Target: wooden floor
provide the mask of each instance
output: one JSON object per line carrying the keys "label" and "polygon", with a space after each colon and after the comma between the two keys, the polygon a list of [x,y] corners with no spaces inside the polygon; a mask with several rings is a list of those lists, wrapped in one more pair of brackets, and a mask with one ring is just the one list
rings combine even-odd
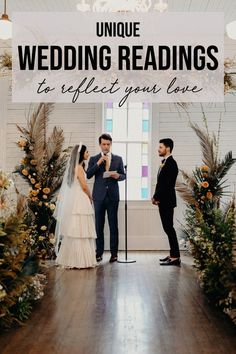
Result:
{"label": "wooden floor", "polygon": [[133,252],[128,255],[138,261],[133,264],[108,264],[108,253],[99,268],[88,270],[59,270],[54,267],[50,269],[48,287],[45,296],[23,328],[2,332],[0,336],[0,354],[7,354],[124,354],[218,354],[223,353],[227,354],[236,353],[236,330],[228,318],[211,308],[207,303],[197,283],[194,271],[191,267],[191,260],[187,257],[183,257],[183,264],[181,268],[175,267],[160,267],[157,260],[158,254],[154,252]]}

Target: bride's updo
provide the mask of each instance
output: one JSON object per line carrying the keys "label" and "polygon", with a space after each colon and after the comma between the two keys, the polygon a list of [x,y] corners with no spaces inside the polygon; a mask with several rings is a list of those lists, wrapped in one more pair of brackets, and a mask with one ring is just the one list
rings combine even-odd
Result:
{"label": "bride's updo", "polygon": [[88,148],[84,145],[81,146],[80,152],[78,152],[78,150],[80,147],[80,145],[75,145],[73,149],[72,150],[69,163],[68,177],[67,182],[68,185],[71,186],[74,180],[74,176],[75,172],[76,164],[81,164],[81,162],[83,162],[82,167],[85,168],[84,157],[84,155],[87,149]]}

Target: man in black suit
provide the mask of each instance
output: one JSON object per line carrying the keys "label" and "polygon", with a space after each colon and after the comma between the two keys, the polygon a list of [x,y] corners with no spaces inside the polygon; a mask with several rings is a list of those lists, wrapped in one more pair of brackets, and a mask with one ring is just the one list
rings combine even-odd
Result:
{"label": "man in black suit", "polygon": [[178,242],[176,232],[173,225],[174,208],[177,206],[176,199],[175,185],[178,173],[178,167],[176,162],[173,158],[171,154],[174,146],[173,140],[169,138],[159,140],[158,155],[163,158],[157,176],[157,182],[155,192],[152,199],[152,203],[159,206],[159,212],[162,223],[163,228],[168,237],[170,248],[170,256],[160,259],[160,265],[175,265],[180,266],[180,254]]}
{"label": "man in black suit", "polygon": [[[121,157],[113,154],[110,152],[112,141],[110,134],[102,134],[99,138],[99,144],[102,152],[90,158],[87,174],[87,178],[89,179],[95,176],[95,181],[93,189],[93,197],[95,212],[95,221],[97,237],[96,244],[97,242],[96,257],[99,263],[102,259],[104,248],[104,234],[105,214],[107,210],[110,233],[110,249],[111,255],[110,262],[114,262],[117,261],[118,251],[118,217],[119,195],[119,190],[118,181],[123,181],[126,177],[124,170],[123,162]],[[104,172],[108,172],[113,171],[108,178],[104,178]]]}

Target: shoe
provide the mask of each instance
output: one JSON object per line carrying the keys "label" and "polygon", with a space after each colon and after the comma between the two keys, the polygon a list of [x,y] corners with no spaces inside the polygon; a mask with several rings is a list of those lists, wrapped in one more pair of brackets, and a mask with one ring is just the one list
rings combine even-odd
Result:
{"label": "shoe", "polygon": [[164,262],[160,262],[160,265],[163,266],[179,266],[181,265],[181,261],[180,258],[173,260],[172,260],[169,258],[168,260]]}
{"label": "shoe", "polygon": [[117,255],[111,255],[109,262],[112,263],[117,261],[118,259]]}
{"label": "shoe", "polygon": [[170,259],[170,256],[168,256],[164,258],[160,258],[159,261],[161,262],[165,262]]}
{"label": "shoe", "polygon": [[101,257],[103,256],[96,256],[96,258],[97,262],[101,262],[103,258]]}

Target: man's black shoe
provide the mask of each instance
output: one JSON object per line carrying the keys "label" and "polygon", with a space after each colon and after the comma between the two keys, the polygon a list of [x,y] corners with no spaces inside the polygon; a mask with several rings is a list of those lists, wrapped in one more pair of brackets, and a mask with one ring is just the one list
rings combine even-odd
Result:
{"label": "man's black shoe", "polygon": [[164,262],[160,262],[160,265],[163,266],[179,266],[181,265],[181,261],[180,258],[179,258],[172,260],[169,258],[168,260]]}
{"label": "man's black shoe", "polygon": [[159,261],[162,262],[166,262],[169,258],[170,260],[170,256],[168,256],[164,258],[160,258]]}
{"label": "man's black shoe", "polygon": [[112,263],[117,261],[118,259],[117,255],[111,255],[109,262]]}

